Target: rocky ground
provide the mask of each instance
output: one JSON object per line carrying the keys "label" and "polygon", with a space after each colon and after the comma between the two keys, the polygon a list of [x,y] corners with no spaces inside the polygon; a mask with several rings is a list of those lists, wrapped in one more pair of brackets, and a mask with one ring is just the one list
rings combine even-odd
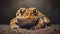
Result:
{"label": "rocky ground", "polygon": [[10,29],[10,26],[8,25],[0,25],[0,34],[60,34],[60,25],[56,25],[48,26],[48,27],[35,30],[31,30],[23,29],[12,29],[14,30]]}

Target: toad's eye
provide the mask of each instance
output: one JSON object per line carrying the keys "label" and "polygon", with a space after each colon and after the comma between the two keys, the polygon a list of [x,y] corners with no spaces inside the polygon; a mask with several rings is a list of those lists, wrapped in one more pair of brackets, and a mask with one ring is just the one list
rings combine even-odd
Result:
{"label": "toad's eye", "polygon": [[25,11],[21,9],[20,12],[21,16],[22,15],[26,12]]}
{"label": "toad's eye", "polygon": [[37,15],[36,9],[33,9],[33,13],[36,17]]}

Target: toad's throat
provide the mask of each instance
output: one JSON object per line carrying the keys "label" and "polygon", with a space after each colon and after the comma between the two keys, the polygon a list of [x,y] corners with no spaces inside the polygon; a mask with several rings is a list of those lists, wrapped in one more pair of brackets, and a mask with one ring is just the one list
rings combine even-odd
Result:
{"label": "toad's throat", "polygon": [[19,22],[18,25],[22,28],[30,28],[34,26],[38,23],[38,19],[35,18],[31,19],[32,18],[28,19],[22,19],[18,18],[17,21]]}

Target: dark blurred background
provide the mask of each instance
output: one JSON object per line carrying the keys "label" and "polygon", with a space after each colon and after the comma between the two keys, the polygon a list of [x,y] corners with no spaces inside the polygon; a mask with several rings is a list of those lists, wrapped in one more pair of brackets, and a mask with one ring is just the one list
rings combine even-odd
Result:
{"label": "dark blurred background", "polygon": [[59,6],[60,2],[59,0],[0,0],[0,24],[9,24],[10,20],[15,17],[15,14],[17,10],[21,7],[26,7],[27,8],[31,7],[35,7],[43,13],[50,19],[53,24],[60,24],[60,4]]}

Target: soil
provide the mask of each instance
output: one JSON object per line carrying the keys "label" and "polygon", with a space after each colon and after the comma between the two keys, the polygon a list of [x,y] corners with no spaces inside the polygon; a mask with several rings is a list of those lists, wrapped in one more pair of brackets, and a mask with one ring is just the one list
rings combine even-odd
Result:
{"label": "soil", "polygon": [[60,34],[60,25],[54,25],[43,28],[34,30],[30,30],[19,28],[21,29],[10,29],[10,26],[8,25],[0,25],[0,34]]}

